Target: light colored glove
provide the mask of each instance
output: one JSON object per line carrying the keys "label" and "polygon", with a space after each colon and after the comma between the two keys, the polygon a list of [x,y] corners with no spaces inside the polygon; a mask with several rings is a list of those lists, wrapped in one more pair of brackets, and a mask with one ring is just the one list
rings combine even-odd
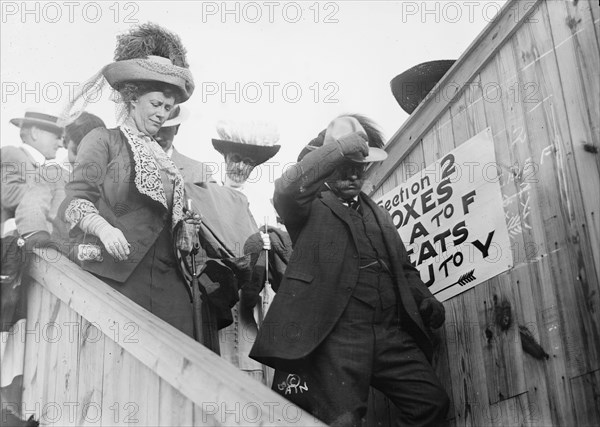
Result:
{"label": "light colored glove", "polygon": [[85,232],[90,233],[96,236],[101,240],[107,251],[112,257],[120,261],[123,261],[127,259],[130,253],[130,245],[121,231],[117,228],[110,225],[100,214],[90,213],[82,218],[78,226]]}
{"label": "light colored glove", "polygon": [[263,250],[271,250],[271,244],[269,234],[261,231],[260,234],[261,238],[263,242]]}

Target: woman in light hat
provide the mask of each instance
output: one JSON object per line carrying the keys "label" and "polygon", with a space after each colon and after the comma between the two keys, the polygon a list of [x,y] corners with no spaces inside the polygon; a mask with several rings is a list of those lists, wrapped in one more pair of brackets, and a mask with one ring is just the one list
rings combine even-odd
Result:
{"label": "woman in light hat", "polygon": [[[143,24],[118,37],[114,62],[104,67],[94,78],[98,84],[105,79],[115,91],[120,127],[112,129],[97,128],[86,135],[79,147],[73,180],[66,187],[67,196],[61,207],[60,214],[71,225],[70,235],[74,243],[71,250],[72,258],[83,267],[140,305],[187,334],[193,334],[192,311],[187,285],[178,271],[174,248],[187,249],[190,224],[185,222],[183,180],[178,170],[153,137],[167,119],[176,104],[186,101],[194,91],[194,83],[185,58],[185,50],[178,36],[154,24]],[[70,106],[71,110],[82,99],[76,99]]]}
{"label": "woman in light hat", "polygon": [[254,168],[266,162],[277,154],[281,146],[275,143],[279,140],[279,135],[272,125],[261,122],[251,122],[247,123],[222,121],[217,124],[217,131],[220,138],[212,140],[213,147],[224,156],[226,167],[224,185],[241,190]]}

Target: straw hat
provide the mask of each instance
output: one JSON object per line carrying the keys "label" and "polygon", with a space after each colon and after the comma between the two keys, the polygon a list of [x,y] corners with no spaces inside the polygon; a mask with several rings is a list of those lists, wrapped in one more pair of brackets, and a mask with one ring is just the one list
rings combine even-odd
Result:
{"label": "straw hat", "polygon": [[10,119],[10,123],[20,128],[24,125],[34,125],[38,127],[62,134],[64,130],[65,126],[64,120],[53,114],[36,109],[27,109],[23,117]]}
{"label": "straw hat", "polygon": [[172,127],[180,124],[188,119],[189,115],[189,110],[182,105],[176,105],[171,111],[167,120],[162,126],[162,128],[168,127]]}
{"label": "straw hat", "polygon": [[260,165],[276,155],[282,146],[274,144],[279,140],[279,134],[274,128],[268,124],[259,122],[246,123],[232,122],[220,122],[217,126],[217,131],[219,135],[220,139],[212,139],[213,147],[224,156],[231,153],[237,153],[243,158],[250,158],[253,162],[253,166]]}
{"label": "straw hat", "polygon": [[309,142],[303,149],[299,155],[297,161],[300,161],[305,155],[319,147],[333,142],[351,133],[357,132],[361,132],[367,135],[369,146],[369,154],[365,157],[357,153],[346,157],[353,161],[361,163],[368,163],[382,161],[387,158],[387,152],[380,148],[383,144],[382,136],[371,120],[364,116],[354,114],[341,116],[331,121],[326,129],[320,132],[318,136]]}

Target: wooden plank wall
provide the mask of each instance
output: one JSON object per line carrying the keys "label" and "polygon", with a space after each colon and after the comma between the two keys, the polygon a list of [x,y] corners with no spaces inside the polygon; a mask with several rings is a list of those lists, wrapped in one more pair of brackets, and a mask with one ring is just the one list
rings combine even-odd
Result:
{"label": "wooden plank wall", "polygon": [[26,330],[21,331],[26,346],[22,416],[32,415],[44,425],[69,426],[95,426],[118,425],[153,426],[158,425],[179,426],[262,425],[267,426],[296,425],[323,425],[317,420],[193,340],[132,302],[105,284],[62,257],[53,249],[38,253],[29,271],[28,313]]}
{"label": "wooden plank wall", "polygon": [[[502,44],[491,49],[489,58],[430,126],[391,174],[386,169],[373,171],[373,176],[388,176],[375,185],[374,198],[383,195],[410,176],[406,172],[415,160],[430,164],[487,127],[492,127],[505,216],[515,262],[512,269],[444,303],[447,314],[446,324],[437,334],[436,369],[452,400],[451,424],[461,426],[497,426],[598,425],[600,418],[600,292],[599,278],[600,226],[600,125],[600,9],[596,0],[565,1],[550,0],[539,3]],[[505,331],[495,323],[495,312],[503,305],[510,308],[511,326]],[[540,344],[547,357],[535,358],[530,349],[532,341]],[[456,73],[473,64],[468,56],[458,61]],[[398,144],[404,135],[402,127],[394,139]],[[431,111],[421,107],[416,113]]]}

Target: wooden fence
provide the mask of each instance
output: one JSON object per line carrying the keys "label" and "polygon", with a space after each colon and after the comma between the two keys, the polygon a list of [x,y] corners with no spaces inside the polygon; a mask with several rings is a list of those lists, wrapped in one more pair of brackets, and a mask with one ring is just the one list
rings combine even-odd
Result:
{"label": "wooden fence", "polygon": [[96,426],[115,425],[175,425],[217,425],[322,425],[320,422],[173,327],[167,324],[66,259],[53,249],[47,249],[37,255],[29,271],[30,279],[27,327],[19,332],[25,341],[26,349],[24,380],[23,412],[25,416],[34,415],[44,425],[92,425]]}
{"label": "wooden fence", "polygon": [[[511,1],[507,3],[498,17],[481,34],[388,143],[388,160],[369,169],[369,179],[374,185],[373,197],[380,197],[487,127],[491,128],[498,167],[502,170],[500,178],[504,212],[510,235],[514,266],[508,271],[445,302],[447,321],[438,334],[439,342],[435,358],[436,369],[453,401],[450,417],[454,425],[600,426],[600,154],[600,27],[600,8],[596,0]],[[550,357],[538,359],[523,350],[522,327],[527,329]],[[511,325],[506,331],[495,321],[499,303],[508,308]]]}

